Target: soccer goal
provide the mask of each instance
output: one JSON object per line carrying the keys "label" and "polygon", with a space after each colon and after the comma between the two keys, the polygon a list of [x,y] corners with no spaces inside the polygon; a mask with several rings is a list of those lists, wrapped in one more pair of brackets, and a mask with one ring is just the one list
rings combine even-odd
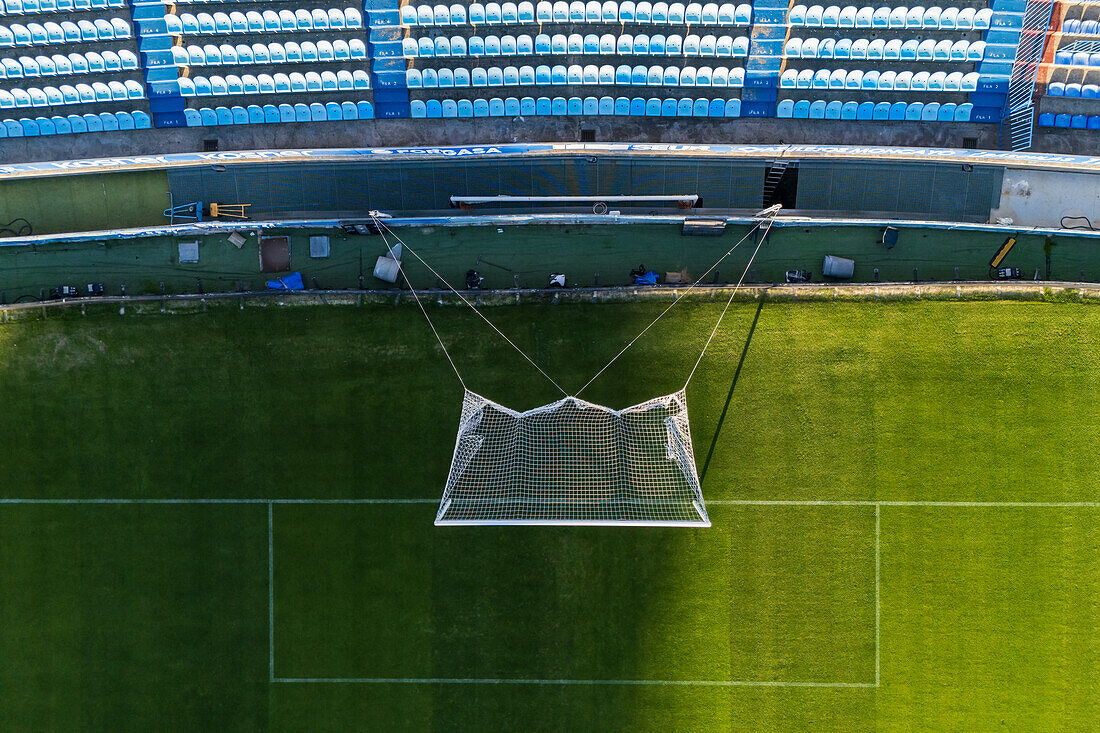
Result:
{"label": "soccer goal", "polygon": [[718,265],[752,235],[757,245],[680,390],[618,411],[578,397],[681,299],[676,298],[576,392],[567,391],[377,217],[375,221],[393,260],[398,260],[386,238],[387,233],[461,300],[564,396],[558,401],[523,412],[510,409],[470,390],[415,288],[410,291],[463,388],[464,398],[452,462],[435,522],[439,525],[512,525],[516,524],[710,527],[692,449],[686,397],[688,387],[781,207],[777,205],[758,213],[755,225],[686,290],[695,289]]}
{"label": "soccer goal", "polygon": [[710,526],[694,463],[685,393],[681,391],[617,411],[572,396],[525,412],[514,411],[468,390],[464,398],[454,455],[435,523],[439,525],[460,524],[517,524]]}

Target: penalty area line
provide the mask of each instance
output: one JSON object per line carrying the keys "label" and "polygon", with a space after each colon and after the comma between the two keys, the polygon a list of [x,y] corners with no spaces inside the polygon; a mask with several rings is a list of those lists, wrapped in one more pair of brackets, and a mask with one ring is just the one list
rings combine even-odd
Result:
{"label": "penalty area line", "polygon": [[[358,498],[328,499],[290,498],[274,499],[252,498],[0,498],[0,505],[205,505],[263,505],[274,504],[297,505],[417,505],[424,504],[439,505],[439,498]],[[723,506],[853,506],[878,507],[1013,508],[1100,508],[1100,501],[1053,502],[970,501],[804,500],[719,499],[706,500],[706,505]]]}
{"label": "penalty area line", "polygon": [[447,684],[470,685],[521,685],[544,686],[663,686],[746,687],[794,687],[817,688],[875,688],[876,682],[825,682],[803,681],[729,680],[597,680],[498,678],[272,678],[273,683],[304,684]]}
{"label": "penalty area line", "polygon": [[81,505],[110,504],[167,505],[200,505],[209,504],[240,505],[301,504],[305,505],[344,504],[381,504],[385,505],[408,504],[439,504],[439,498],[419,498],[405,499],[401,498],[329,499],[272,499],[250,498],[196,498],[192,499],[148,498],[91,498],[69,499],[5,498],[0,498],[0,504]]}

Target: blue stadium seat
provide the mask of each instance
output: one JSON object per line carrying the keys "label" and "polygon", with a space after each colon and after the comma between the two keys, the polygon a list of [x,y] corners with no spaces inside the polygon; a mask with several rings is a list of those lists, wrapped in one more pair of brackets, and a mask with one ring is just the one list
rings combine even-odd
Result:
{"label": "blue stadium seat", "polygon": [[646,111],[646,100],[638,97],[630,99],[629,115],[633,116],[644,116]]}
{"label": "blue stadium seat", "polygon": [[520,115],[520,102],[518,98],[512,97],[508,97],[503,100],[503,109],[501,114],[504,116],[513,117]]}
{"label": "blue stadium seat", "polygon": [[588,116],[594,116],[599,114],[599,100],[595,97],[587,97],[583,99],[581,112],[579,113]]}
{"label": "blue stadium seat", "polygon": [[520,105],[519,114],[522,116],[534,116],[536,113],[536,103],[534,97],[524,97],[520,99]]}
{"label": "blue stadium seat", "polygon": [[794,100],[786,99],[779,102],[777,106],[776,115],[779,118],[794,118],[794,110],[795,104]]}
{"label": "blue stadium seat", "polygon": [[1076,129],[1086,129],[1087,123],[1087,116],[1083,114],[1072,115],[1070,127]]}
{"label": "blue stadium seat", "polygon": [[724,116],[728,118],[735,118],[740,117],[741,109],[741,99],[730,99],[725,102]]}
{"label": "blue stadium seat", "polygon": [[458,118],[458,109],[456,101],[451,99],[442,99],[441,112],[443,118]]}
{"label": "blue stadium seat", "polygon": [[568,111],[568,104],[566,98],[562,97],[556,97],[552,98],[551,113],[554,116],[565,116]]}
{"label": "blue stadium seat", "polygon": [[1094,130],[1100,130],[1100,116],[1094,115],[1088,118],[1087,129]]}
{"label": "blue stadium seat", "polygon": [[616,97],[614,104],[614,114],[620,116],[626,116],[630,114],[630,100],[625,97]]}
{"label": "blue stadium seat", "polygon": [[[40,116],[35,118],[34,122],[38,127],[39,131],[39,135],[44,136],[56,135],[57,131],[56,126],[52,119]],[[132,126],[126,129],[133,129]]]}
{"label": "blue stadium seat", "polygon": [[442,110],[442,103],[438,100],[433,99],[431,100],[427,100],[425,104],[426,112],[426,117],[435,119],[443,117]]}
{"label": "blue stadium seat", "polygon": [[909,105],[907,103],[899,101],[900,102],[894,102],[890,107],[889,120],[895,121],[898,120],[904,120]]}
{"label": "blue stadium seat", "polygon": [[875,103],[868,101],[866,101],[859,104],[856,111],[856,119],[860,121],[871,121],[874,116]]}
{"label": "blue stadium seat", "polygon": [[612,97],[604,96],[599,99],[598,108],[598,114],[602,116],[607,116],[615,114],[615,101]]}
{"label": "blue stadium seat", "polygon": [[661,101],[660,115],[667,117],[674,117],[679,114],[680,104],[686,104],[684,111],[683,116],[691,116],[691,101],[686,99],[679,102],[676,99],[668,98]]}
{"label": "blue stadium seat", "polygon": [[919,102],[913,102],[908,105],[905,115],[905,119],[910,121],[921,120],[925,103]]}
{"label": "blue stadium seat", "polygon": [[809,119],[824,119],[827,107],[825,100],[816,100],[810,104]]}
{"label": "blue stadium seat", "polygon": [[536,110],[535,114],[538,116],[549,116],[552,111],[552,104],[550,98],[546,97],[539,97],[536,101]]}
{"label": "blue stadium seat", "polygon": [[372,104],[367,101],[359,101],[356,106],[357,106],[358,119],[362,120],[367,119],[375,119],[375,111]]}
{"label": "blue stadium seat", "polygon": [[798,100],[793,106],[793,112],[792,117],[798,119],[808,119],[811,103],[807,100]]}

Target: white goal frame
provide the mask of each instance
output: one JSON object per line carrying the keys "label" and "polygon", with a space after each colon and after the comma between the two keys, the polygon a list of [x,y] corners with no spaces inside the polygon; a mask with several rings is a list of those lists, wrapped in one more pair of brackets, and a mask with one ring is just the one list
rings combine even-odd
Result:
{"label": "white goal frame", "polygon": [[548,525],[710,527],[694,459],[684,390],[616,411],[572,396],[523,412],[513,410],[466,389],[452,463],[434,524],[439,525]]}

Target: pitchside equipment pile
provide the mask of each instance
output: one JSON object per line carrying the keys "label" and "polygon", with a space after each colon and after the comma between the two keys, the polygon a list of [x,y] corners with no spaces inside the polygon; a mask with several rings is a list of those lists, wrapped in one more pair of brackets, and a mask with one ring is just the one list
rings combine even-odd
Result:
{"label": "pitchside equipment pile", "polygon": [[375,220],[383,234],[390,233],[408,254],[413,255],[561,392],[564,399],[521,413],[470,391],[414,288],[412,293],[465,391],[455,450],[435,523],[439,525],[490,525],[494,524],[710,526],[694,461],[685,391],[767,234],[778,208],[758,214],[758,223],[686,290],[693,289],[752,234],[759,233],[756,247],[681,390],[618,411],[586,401],[578,396],[680,300],[676,299],[578,391],[570,395],[413,250],[379,219]]}

